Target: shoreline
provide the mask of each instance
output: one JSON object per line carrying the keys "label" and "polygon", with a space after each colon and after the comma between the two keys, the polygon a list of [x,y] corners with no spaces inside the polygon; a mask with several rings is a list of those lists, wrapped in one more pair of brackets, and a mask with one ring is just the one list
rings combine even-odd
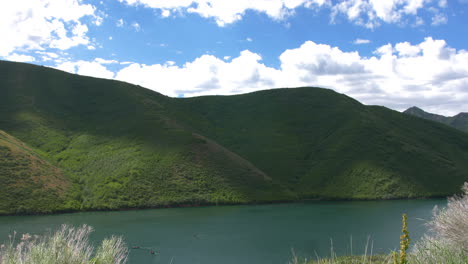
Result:
{"label": "shoreline", "polygon": [[416,197],[374,198],[376,199],[368,198],[333,198],[327,197],[307,198],[295,200],[285,200],[263,201],[244,202],[234,203],[199,202],[195,203],[177,203],[164,205],[154,206],[130,207],[125,207],[113,209],[107,208],[88,209],[78,210],[59,210],[52,212],[12,213],[14,214],[0,214],[0,217],[7,216],[37,216],[56,215],[91,212],[115,212],[124,211],[147,210],[162,209],[177,208],[181,208],[227,206],[250,205],[288,204],[308,202],[345,202],[368,201],[379,201],[402,200],[418,200],[443,199],[452,195],[445,196],[426,196]]}

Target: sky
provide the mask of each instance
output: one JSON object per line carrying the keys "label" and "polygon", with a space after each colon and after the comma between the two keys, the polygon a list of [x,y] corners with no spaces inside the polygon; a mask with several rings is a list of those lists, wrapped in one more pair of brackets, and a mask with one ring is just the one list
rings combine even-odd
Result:
{"label": "sky", "polygon": [[17,0],[0,2],[0,59],[44,65],[77,74],[124,81],[142,86],[172,97],[188,97],[204,95],[229,95],[275,88],[310,86],[328,88],[352,97],[367,105],[382,105],[400,112],[414,105],[430,112],[446,115],[468,112],[468,0],[213,0]]}

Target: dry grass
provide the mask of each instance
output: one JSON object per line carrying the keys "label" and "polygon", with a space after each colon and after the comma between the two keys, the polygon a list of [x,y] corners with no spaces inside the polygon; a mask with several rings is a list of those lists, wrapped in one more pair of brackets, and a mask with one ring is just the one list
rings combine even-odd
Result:
{"label": "dry grass", "polygon": [[294,251],[292,251],[293,257],[289,264],[391,264],[393,263],[391,255],[373,255],[373,243],[368,240],[368,241],[365,247],[364,255],[354,256],[337,256],[333,248],[333,243],[331,240],[331,257],[327,258],[322,258],[318,256],[314,259],[301,259],[297,257]]}
{"label": "dry grass", "polygon": [[27,234],[22,235],[21,241],[15,244],[16,233],[10,237],[10,242],[6,245],[1,245],[0,254],[0,263],[3,264],[122,264],[126,262],[128,251],[122,239],[118,237],[113,237],[104,240],[93,255],[94,248],[89,242],[89,235],[92,231],[91,227],[84,225],[78,228],[63,225],[59,230],[52,234],[40,237]]}
{"label": "dry grass", "polygon": [[459,264],[464,264],[468,263],[468,183],[465,183],[462,189],[463,195],[450,197],[446,208],[442,210],[438,210],[438,208],[434,208],[433,216],[432,220],[428,223],[429,230],[431,234],[426,236],[416,244],[410,256],[410,263],[421,264],[438,264],[442,263]]}

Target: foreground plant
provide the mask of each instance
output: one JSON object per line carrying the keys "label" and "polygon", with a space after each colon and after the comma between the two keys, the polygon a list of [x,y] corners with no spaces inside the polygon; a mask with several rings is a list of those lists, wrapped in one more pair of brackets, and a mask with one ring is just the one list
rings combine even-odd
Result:
{"label": "foreground plant", "polygon": [[94,248],[89,242],[89,234],[93,231],[91,227],[84,225],[78,228],[63,225],[60,229],[52,234],[40,237],[27,234],[23,235],[20,242],[15,245],[15,239],[16,233],[10,237],[10,242],[6,245],[1,245],[0,252],[0,264],[121,264],[126,263],[128,252],[122,238],[113,236],[102,241],[95,254],[93,254]]}
{"label": "foreground plant", "polygon": [[402,218],[402,233],[403,233],[400,237],[400,250],[399,255],[395,252],[393,252],[393,263],[396,264],[406,264],[408,263],[407,258],[407,251],[409,247],[410,243],[409,230],[408,232],[407,221],[407,215],[403,213]]}
{"label": "foreground plant", "polygon": [[333,248],[333,242],[331,248],[331,254],[330,258],[321,258],[317,256],[315,260],[299,259],[293,250],[292,253],[293,257],[289,264],[392,264],[392,260],[391,255],[373,255],[373,243],[370,244],[370,253],[369,250],[369,239],[366,245],[364,254],[359,256],[337,256],[337,255]]}
{"label": "foreground plant", "polygon": [[409,258],[411,264],[439,264],[443,263],[460,264],[464,264],[468,263],[468,182],[462,188],[463,194],[459,196],[456,195],[448,199],[448,203],[446,208],[441,210],[434,209],[432,220],[428,224],[430,234],[422,238],[415,246]]}

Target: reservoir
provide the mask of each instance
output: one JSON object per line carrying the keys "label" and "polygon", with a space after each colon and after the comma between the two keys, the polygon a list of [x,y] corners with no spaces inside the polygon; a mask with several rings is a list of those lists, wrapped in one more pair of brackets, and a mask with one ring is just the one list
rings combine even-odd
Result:
{"label": "reservoir", "polygon": [[[140,249],[130,249],[129,263],[134,264],[146,263],[183,264],[187,263],[200,264],[236,264],[240,263],[265,264],[286,264],[292,257],[292,250],[298,256],[304,258],[329,257],[331,248],[339,255],[363,254],[367,244],[368,254],[377,254],[386,253],[399,248],[399,237],[401,233],[401,213],[408,213],[408,226],[412,244],[426,232],[425,222],[431,218],[433,206],[445,207],[447,199],[430,199],[426,200],[359,201],[317,201],[299,203],[256,205],[196,207],[107,212],[90,212],[42,216],[0,216],[0,242],[8,241],[8,235],[16,231],[21,238],[21,233],[42,234],[50,230],[55,230],[63,224],[78,226],[84,224],[92,226],[95,230],[91,236],[91,241],[99,241],[113,234],[123,236],[129,248],[139,245]],[[149,250],[153,250],[159,254],[151,255]]]}

